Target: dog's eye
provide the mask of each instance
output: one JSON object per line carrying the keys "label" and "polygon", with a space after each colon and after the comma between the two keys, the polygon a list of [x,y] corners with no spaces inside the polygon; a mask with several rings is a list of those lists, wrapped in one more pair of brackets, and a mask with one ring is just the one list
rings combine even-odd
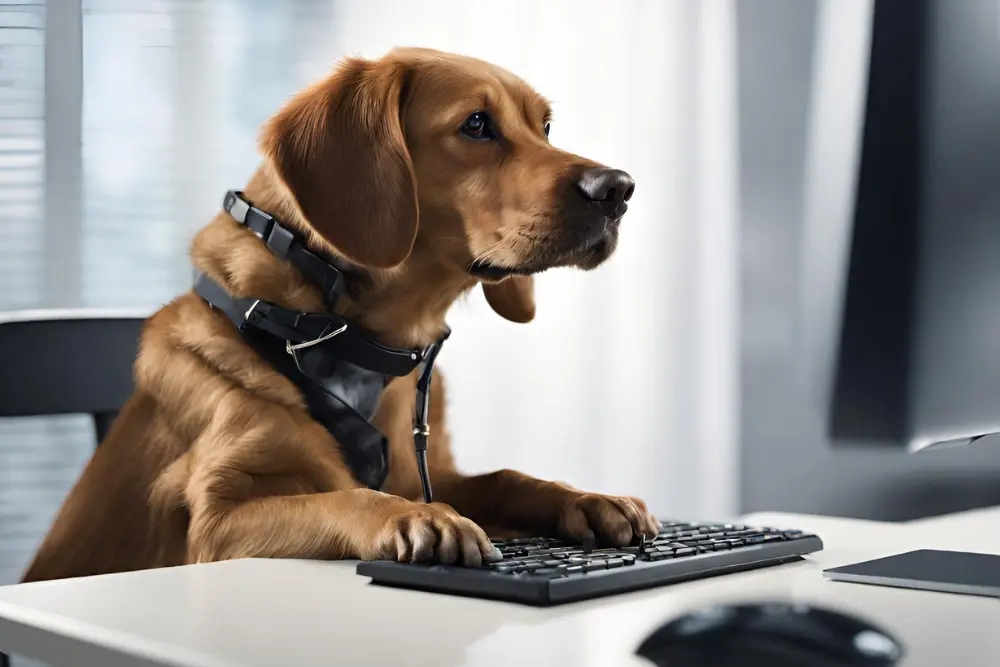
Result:
{"label": "dog's eye", "polygon": [[478,140],[488,140],[497,139],[492,127],[492,121],[489,115],[481,111],[472,114],[464,121],[461,127],[461,132],[467,137]]}
{"label": "dog's eye", "polygon": [[544,135],[548,137],[550,133],[551,126],[551,122],[546,122],[543,127]]}

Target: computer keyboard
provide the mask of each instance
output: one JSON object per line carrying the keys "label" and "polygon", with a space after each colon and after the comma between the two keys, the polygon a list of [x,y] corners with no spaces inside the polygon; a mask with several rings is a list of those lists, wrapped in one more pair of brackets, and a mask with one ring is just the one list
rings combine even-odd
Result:
{"label": "computer keyboard", "polygon": [[624,548],[609,547],[589,549],[550,538],[525,538],[495,542],[504,560],[476,569],[435,564],[424,565],[381,561],[360,563],[357,567],[357,574],[371,577],[373,583],[444,593],[502,600],[538,605],[552,605],[705,577],[786,563],[823,549],[821,538],[802,531],[755,527],[735,524],[664,522],[656,538]]}

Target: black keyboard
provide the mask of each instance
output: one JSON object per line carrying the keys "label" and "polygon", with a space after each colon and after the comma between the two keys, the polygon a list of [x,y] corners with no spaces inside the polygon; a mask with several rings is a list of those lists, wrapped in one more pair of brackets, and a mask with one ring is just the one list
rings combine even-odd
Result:
{"label": "black keyboard", "polygon": [[372,583],[446,593],[540,605],[552,605],[705,577],[787,563],[824,548],[820,537],[800,531],[726,524],[663,522],[658,537],[624,548],[586,548],[550,538],[527,538],[494,542],[503,555],[503,560],[477,569],[432,564],[424,565],[381,561],[359,563],[356,573],[373,578]]}

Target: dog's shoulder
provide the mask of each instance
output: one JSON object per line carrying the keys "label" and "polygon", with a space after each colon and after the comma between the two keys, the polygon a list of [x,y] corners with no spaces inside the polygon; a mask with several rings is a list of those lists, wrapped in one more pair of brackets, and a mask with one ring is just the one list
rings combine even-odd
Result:
{"label": "dog's shoulder", "polygon": [[151,317],[144,330],[135,367],[137,387],[153,396],[161,408],[184,417],[192,437],[201,431],[224,401],[251,398],[291,409],[305,409],[304,399],[292,382],[273,368],[250,347],[227,318],[214,310],[194,293],[190,292],[179,297]]}

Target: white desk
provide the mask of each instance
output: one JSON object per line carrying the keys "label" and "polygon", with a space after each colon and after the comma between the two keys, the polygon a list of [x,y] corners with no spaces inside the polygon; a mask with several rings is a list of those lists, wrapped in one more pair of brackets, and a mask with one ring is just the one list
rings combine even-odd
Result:
{"label": "white desk", "polygon": [[907,645],[906,667],[927,666],[983,667],[1000,663],[1000,600],[838,583],[822,579],[820,569],[923,547],[1000,553],[1000,512],[1000,508],[902,524],[890,524],[812,516],[765,513],[743,517],[746,523],[800,528],[820,534],[827,548],[803,562],[548,609],[374,587],[353,573],[354,563],[265,560],[247,560],[0,588],[0,649],[41,659],[57,666],[173,665],[191,667],[425,666],[430,667],[570,664],[582,667],[649,667],[631,654],[642,638],[665,621],[681,613],[718,602],[784,600],[818,604],[867,617],[896,634]]}

